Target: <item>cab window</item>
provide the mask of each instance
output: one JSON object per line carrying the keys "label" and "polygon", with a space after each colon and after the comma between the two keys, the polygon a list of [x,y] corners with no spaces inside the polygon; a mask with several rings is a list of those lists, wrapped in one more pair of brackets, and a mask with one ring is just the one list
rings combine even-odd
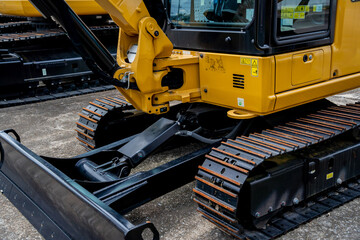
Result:
{"label": "cab window", "polygon": [[239,27],[244,28],[249,25],[253,18],[254,12],[255,0],[183,0],[169,0],[168,5],[170,8],[170,17],[172,24],[176,26],[195,27]]}
{"label": "cab window", "polygon": [[319,31],[324,31],[329,29],[330,15],[330,0],[277,0],[277,36],[280,37],[292,36],[301,34],[314,32]]}

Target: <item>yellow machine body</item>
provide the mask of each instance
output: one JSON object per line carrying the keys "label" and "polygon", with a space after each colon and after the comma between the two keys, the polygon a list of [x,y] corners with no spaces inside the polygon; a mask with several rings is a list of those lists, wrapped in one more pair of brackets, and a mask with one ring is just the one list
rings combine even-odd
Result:
{"label": "yellow machine body", "polygon": [[[41,15],[37,9],[27,0],[0,0],[0,14],[16,16],[35,17],[41,17]],[[79,15],[94,15],[107,14],[107,12],[103,9],[93,0],[66,0],[70,7]]]}
{"label": "yellow machine body", "polygon": [[[112,16],[114,20],[123,30],[120,35],[118,54],[118,63],[124,68],[115,74],[115,78],[122,79],[126,74],[138,84],[140,91],[119,89],[135,107],[149,113],[159,114],[167,111],[170,101],[177,100],[183,102],[202,102],[229,108],[229,117],[241,119],[264,115],[296,106],[355,88],[360,86],[360,29],[352,26],[360,20],[360,2],[338,1],[334,43],[330,46],[326,46],[310,49],[265,57],[176,50],[172,50],[172,44],[156,23],[149,15],[142,1],[116,1],[96,0]],[[184,73],[184,84],[180,89],[172,90],[161,86],[161,79],[169,72],[171,68],[181,68]],[[134,63],[127,63],[126,58],[126,52],[133,44],[138,44],[136,57]],[[155,31],[161,32],[158,36],[153,35]],[[305,54],[309,61],[303,61]]]}
{"label": "yellow machine body", "polygon": [[[109,13],[117,25],[121,28],[119,40],[117,61],[122,68],[114,74],[114,78],[120,79],[129,78],[129,81],[136,82],[139,90],[118,88],[121,93],[138,109],[151,114],[160,114],[168,111],[170,102],[175,100],[183,102],[202,102],[229,108],[229,117],[236,118],[246,118],[268,114],[316,100],[360,86],[360,29],[353,26],[360,20],[360,2],[338,1],[334,41],[331,45],[265,57],[205,52],[184,51],[180,49],[174,50],[171,42],[149,13],[143,0],[66,0],[71,8],[80,15],[103,14]],[[36,17],[41,15],[27,0],[0,0],[0,10],[1,14]],[[161,85],[162,79],[174,68],[182,69],[183,73],[184,83],[180,88],[171,90]],[[127,52],[133,45],[138,45],[134,61],[130,63],[127,59]],[[310,59],[306,62],[302,61],[305,56]]]}
{"label": "yellow machine body", "polygon": [[[353,27],[355,22],[360,21],[360,3],[353,3],[349,1],[339,1],[338,5],[335,32],[335,41],[331,46],[327,46],[282,54],[269,57],[243,56],[212,53],[201,53],[199,68],[200,72],[201,101],[234,109],[228,116],[235,118],[247,118],[248,114],[264,115],[296,106],[359,87],[360,83],[360,29]],[[305,54],[309,60],[304,63],[303,59]]]}

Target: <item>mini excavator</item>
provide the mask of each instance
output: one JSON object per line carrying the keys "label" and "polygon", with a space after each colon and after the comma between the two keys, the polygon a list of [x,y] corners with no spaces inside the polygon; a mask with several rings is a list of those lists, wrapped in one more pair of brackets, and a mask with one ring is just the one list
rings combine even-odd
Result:
{"label": "mini excavator", "polygon": [[[353,26],[360,20],[360,0],[200,0],[96,0],[120,28],[116,61],[86,25],[63,0],[30,0],[45,17],[54,20],[66,31],[76,49],[93,72],[116,87],[122,95],[113,98],[97,99],[81,111],[78,129],[82,143],[93,150],[72,158],[62,159],[38,156],[21,144],[19,135],[12,129],[0,131],[0,187],[45,238],[70,239],[145,239],[144,232],[150,230],[152,239],[159,239],[159,232],[150,221],[135,225],[125,218],[124,214],[195,179],[194,200],[201,215],[227,234],[240,239],[272,239],[360,195],[360,134],[360,103],[338,106],[328,102],[325,98],[360,86],[360,29]],[[205,147],[145,172],[129,173],[152,153],[173,137],[190,138],[206,143]],[[88,141],[96,131],[108,132],[103,138],[111,138],[111,131],[105,129],[114,118],[119,118],[117,124],[123,131],[120,140],[97,147]]]}

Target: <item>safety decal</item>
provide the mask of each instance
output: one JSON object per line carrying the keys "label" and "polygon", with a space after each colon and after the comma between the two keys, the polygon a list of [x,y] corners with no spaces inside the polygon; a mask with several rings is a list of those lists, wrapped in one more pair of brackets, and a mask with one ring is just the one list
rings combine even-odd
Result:
{"label": "safety decal", "polygon": [[240,64],[243,65],[251,65],[251,58],[245,58],[241,57],[240,60]]}
{"label": "safety decal", "polygon": [[329,172],[326,176],[326,180],[328,180],[332,178],[333,178],[334,174],[332,171],[330,174]]}
{"label": "safety decal", "polygon": [[252,76],[257,77],[259,73],[258,59],[251,59],[251,74]]}
{"label": "safety decal", "polygon": [[241,107],[245,107],[244,100],[243,98],[237,98],[238,106]]}
{"label": "safety decal", "polygon": [[[308,5],[300,5],[298,6],[290,6],[282,7],[281,10],[281,19],[304,19],[305,17],[305,13],[310,12],[310,6]],[[314,5],[313,7],[314,11],[313,9],[314,13],[317,5]],[[321,6],[322,9],[322,5],[318,5]],[[319,8],[320,10],[320,7]]]}
{"label": "safety decal", "polygon": [[305,12],[295,12],[294,15],[294,19],[305,19]]}
{"label": "safety decal", "polygon": [[323,5],[321,4],[317,4],[319,5],[314,5],[313,8],[313,12],[322,12],[323,10]]}

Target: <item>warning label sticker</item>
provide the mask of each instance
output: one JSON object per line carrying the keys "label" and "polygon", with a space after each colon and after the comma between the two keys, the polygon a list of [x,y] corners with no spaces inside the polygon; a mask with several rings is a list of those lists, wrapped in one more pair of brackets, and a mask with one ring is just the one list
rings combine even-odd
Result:
{"label": "warning label sticker", "polygon": [[294,7],[290,6],[282,6],[281,9],[281,13],[293,13],[294,11]]}
{"label": "warning label sticker", "polygon": [[332,171],[330,174],[329,172],[326,176],[326,180],[328,180],[332,178],[333,178],[334,174]]}
{"label": "warning label sticker", "polygon": [[303,5],[299,5],[301,6],[297,6],[295,9],[295,12],[304,12],[305,10],[305,6]]}
{"label": "warning label sticker", "polygon": [[240,107],[245,107],[244,100],[243,98],[237,98],[239,108]]}
{"label": "warning label sticker", "polygon": [[294,13],[281,13],[281,19],[293,19],[294,17]]}
{"label": "warning label sticker", "polygon": [[294,19],[305,19],[305,12],[295,12],[294,15]]}
{"label": "warning label sticker", "polygon": [[313,12],[322,12],[323,10],[323,5],[321,4],[317,4],[319,5],[314,5],[313,8]]}
{"label": "warning label sticker", "polygon": [[[300,5],[298,6],[290,6],[282,7],[281,10],[281,19],[304,19],[305,17],[305,13],[310,12],[310,6],[308,5]],[[317,5],[313,7],[315,8]]]}
{"label": "warning label sticker", "polygon": [[258,60],[259,59],[251,59],[251,75],[255,77],[257,77],[259,73]]}
{"label": "warning label sticker", "polygon": [[249,58],[245,58],[241,57],[240,60],[241,65],[251,65],[251,59]]}
{"label": "warning label sticker", "polygon": [[256,66],[257,68],[258,64],[258,59],[252,59],[251,62],[252,67],[255,67]]}

